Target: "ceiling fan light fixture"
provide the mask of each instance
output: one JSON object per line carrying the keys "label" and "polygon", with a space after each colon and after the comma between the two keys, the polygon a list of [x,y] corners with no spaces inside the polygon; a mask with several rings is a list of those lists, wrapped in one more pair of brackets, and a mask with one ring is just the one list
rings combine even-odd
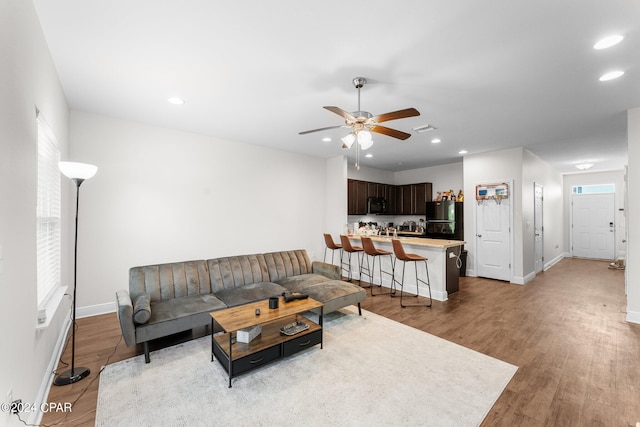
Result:
{"label": "ceiling fan light fixture", "polygon": [[349,134],[342,138],[341,139],[346,148],[351,148],[351,147],[356,140],[356,137],[354,133],[349,133]]}
{"label": "ceiling fan light fixture", "polygon": [[372,136],[370,132],[366,131],[360,131],[359,133],[358,131],[357,139],[361,149],[365,150],[371,147],[373,144]]}

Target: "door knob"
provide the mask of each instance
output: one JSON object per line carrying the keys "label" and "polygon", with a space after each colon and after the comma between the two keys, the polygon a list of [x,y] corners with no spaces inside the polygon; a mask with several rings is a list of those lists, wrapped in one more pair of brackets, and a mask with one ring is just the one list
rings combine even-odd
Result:
{"label": "door knob", "polygon": [[478,233],[477,237],[480,238],[483,236],[479,234]]}

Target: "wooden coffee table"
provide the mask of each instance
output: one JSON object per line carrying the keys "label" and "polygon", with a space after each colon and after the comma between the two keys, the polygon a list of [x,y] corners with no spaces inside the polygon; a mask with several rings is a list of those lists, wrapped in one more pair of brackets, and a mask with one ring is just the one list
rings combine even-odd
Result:
{"label": "wooden coffee table", "polygon": [[[225,333],[212,335],[212,353],[211,360],[217,358],[229,376],[229,389],[233,377],[281,358],[287,357],[300,351],[318,344],[323,347],[322,331],[323,317],[323,304],[311,298],[284,302],[284,298],[280,296],[278,309],[270,309],[268,299],[244,305],[216,311],[210,313],[212,320],[212,333],[217,322]],[[257,325],[262,325],[262,332],[249,343],[236,342],[237,331],[243,329],[250,328]],[[309,325],[308,329],[291,336],[281,334],[280,328],[299,320]],[[320,313],[318,323],[312,321],[301,314],[319,307]],[[256,309],[260,309],[260,314],[256,316]]]}

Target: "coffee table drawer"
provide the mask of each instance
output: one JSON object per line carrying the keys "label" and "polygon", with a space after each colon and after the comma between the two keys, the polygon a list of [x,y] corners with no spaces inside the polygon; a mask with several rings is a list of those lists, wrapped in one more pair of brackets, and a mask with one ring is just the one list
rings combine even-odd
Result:
{"label": "coffee table drawer", "polygon": [[233,363],[232,369],[234,376],[255,368],[264,364],[268,363],[281,357],[280,349],[280,345],[276,345],[255,353],[236,360]]}
{"label": "coffee table drawer", "polygon": [[322,342],[322,330],[319,330],[312,332],[283,343],[283,357],[287,357],[300,351],[311,347],[318,344]]}

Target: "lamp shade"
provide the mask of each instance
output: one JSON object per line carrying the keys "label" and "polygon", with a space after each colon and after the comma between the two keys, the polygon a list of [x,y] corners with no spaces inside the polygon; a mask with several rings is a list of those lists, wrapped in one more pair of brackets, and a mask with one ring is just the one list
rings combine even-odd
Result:
{"label": "lamp shade", "polygon": [[372,136],[370,132],[366,131],[360,131],[358,134],[358,142],[360,145],[361,149],[365,150],[371,147],[373,144]]}
{"label": "lamp shade", "polygon": [[89,164],[74,162],[59,162],[58,165],[61,172],[67,177],[71,179],[78,179],[85,180],[90,178],[94,176],[97,171],[97,166]]}
{"label": "lamp shade", "polygon": [[341,139],[344,144],[347,148],[350,148],[352,146],[356,139],[354,133],[349,133],[349,134],[342,138]]}

